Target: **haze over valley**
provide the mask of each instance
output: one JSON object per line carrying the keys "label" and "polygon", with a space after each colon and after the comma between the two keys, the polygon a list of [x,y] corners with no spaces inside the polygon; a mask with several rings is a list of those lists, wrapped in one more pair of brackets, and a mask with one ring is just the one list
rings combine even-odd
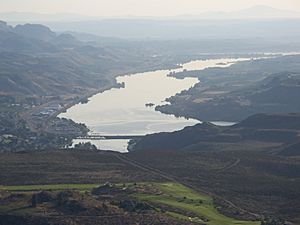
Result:
{"label": "haze over valley", "polygon": [[300,3],[295,0],[253,0],[229,1],[213,0],[169,1],[125,0],[121,2],[97,0],[25,1],[2,1],[0,14],[0,225],[65,225],[130,224],[273,225],[300,225]]}

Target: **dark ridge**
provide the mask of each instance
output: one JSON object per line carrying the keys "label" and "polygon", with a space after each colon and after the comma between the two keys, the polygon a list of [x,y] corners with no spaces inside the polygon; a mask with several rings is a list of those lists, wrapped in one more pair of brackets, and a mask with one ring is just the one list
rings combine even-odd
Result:
{"label": "dark ridge", "polygon": [[290,113],[288,114],[258,114],[251,116],[248,118],[233,126],[235,128],[241,128],[272,129],[283,129],[300,130],[300,113]]}

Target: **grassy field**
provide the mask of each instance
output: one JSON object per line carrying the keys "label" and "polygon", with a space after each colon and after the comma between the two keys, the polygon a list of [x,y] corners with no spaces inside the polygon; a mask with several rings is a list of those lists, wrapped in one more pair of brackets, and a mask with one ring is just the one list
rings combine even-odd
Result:
{"label": "grassy field", "polygon": [[[168,206],[174,209],[180,209],[180,210],[193,213],[200,217],[186,217],[186,215],[181,215],[183,220],[187,218],[194,222],[201,222],[206,220],[205,224],[212,225],[256,225],[260,224],[259,222],[247,221],[241,221],[230,218],[223,215],[218,212],[213,203],[213,199],[209,196],[197,193],[190,189],[182,185],[174,183],[160,183],[155,185],[162,193],[158,195],[144,194],[138,194],[137,197],[141,200],[150,202],[156,205],[163,205]],[[175,217],[180,218],[180,214],[170,211],[168,214]]]}
{"label": "grassy field", "polygon": [[[148,202],[154,204],[159,209],[164,209],[165,213],[177,219],[199,223],[205,223],[209,225],[259,225],[259,222],[247,221],[241,221],[225,216],[218,212],[213,203],[213,200],[210,196],[197,193],[191,189],[177,183],[140,183],[140,185],[144,187],[150,185],[150,188],[157,191],[150,194],[138,193],[134,194],[139,200]],[[9,192],[43,191],[41,190],[50,191],[56,191],[69,189],[83,191],[89,191],[93,188],[97,187],[101,184],[51,184],[49,185],[31,185],[9,186],[0,186],[0,190],[11,191]]]}
{"label": "grassy field", "polygon": [[31,185],[11,186],[0,186],[0,190],[11,191],[19,192],[20,191],[47,191],[64,190],[69,189],[83,191],[87,191],[92,189],[101,185],[102,184],[52,184],[48,185]]}
{"label": "grassy field", "polygon": [[[299,225],[300,205],[300,191],[299,187],[300,181],[300,162],[299,158],[289,158],[266,154],[262,152],[235,149],[234,151],[200,151],[206,148],[204,144],[199,151],[141,151],[133,152],[127,155],[129,159],[163,172],[177,179],[190,184],[197,188],[209,191],[225,199],[229,200],[236,205],[251,212],[264,216],[275,215]],[[136,168],[131,164],[121,160],[110,153],[104,152],[70,151],[45,151],[47,152],[10,153],[0,154],[0,190],[46,190],[71,188],[84,190],[91,188],[90,184],[102,184],[109,182],[114,184],[143,183],[163,183],[168,182],[156,174]],[[236,215],[236,211],[220,200],[216,205],[220,206],[220,213],[227,215]],[[244,220],[251,219],[251,215],[243,214],[238,216]],[[174,202],[174,198],[169,199],[163,196],[159,198]],[[234,163],[240,158],[238,165]],[[201,208],[192,206],[194,210]],[[245,142],[245,149],[249,145]],[[40,184],[48,184],[41,187]],[[184,193],[178,196],[188,195]],[[57,185],[63,183],[68,185]],[[173,186],[170,190],[175,190]],[[226,148],[230,147],[229,143]]]}

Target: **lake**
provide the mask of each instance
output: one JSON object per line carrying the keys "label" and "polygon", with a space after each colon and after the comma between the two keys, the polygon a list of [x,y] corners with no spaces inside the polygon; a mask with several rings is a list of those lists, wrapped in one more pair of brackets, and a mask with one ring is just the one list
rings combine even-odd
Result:
{"label": "lake", "polygon": [[[200,81],[196,78],[177,79],[167,75],[171,72],[177,72],[185,70],[189,71],[194,70],[201,70],[212,67],[227,67],[239,61],[250,60],[246,58],[231,59],[233,58],[222,58],[224,59],[202,60],[194,61],[180,65],[182,67],[171,70],[160,70],[121,76],[117,77],[117,82],[125,84],[124,88],[113,88],[102,93],[97,94],[89,98],[89,102],[85,104],[78,104],[70,108],[64,113],[60,114],[60,117],[71,119],[76,122],[86,124],[92,133],[103,135],[142,135],[160,132],[170,132],[182,129],[187,126],[191,126],[201,122],[197,120],[182,118],[176,118],[175,116],[163,114],[155,110],[155,106],[164,104],[168,104],[165,99],[190,88]],[[129,140],[80,140],[76,139],[73,144],[89,141],[97,146],[100,150],[109,150],[121,152],[127,152],[127,144]],[[218,123],[225,125],[230,125],[227,123]]]}

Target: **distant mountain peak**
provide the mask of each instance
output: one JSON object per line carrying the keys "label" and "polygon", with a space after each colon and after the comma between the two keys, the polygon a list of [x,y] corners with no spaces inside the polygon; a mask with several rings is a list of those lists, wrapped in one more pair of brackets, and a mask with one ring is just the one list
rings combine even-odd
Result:
{"label": "distant mountain peak", "polygon": [[246,12],[253,13],[257,15],[261,15],[274,16],[274,17],[279,16],[279,17],[284,16],[296,16],[300,17],[300,12],[279,9],[265,5],[257,5],[252,7],[238,11],[234,12],[237,13],[242,13]]}
{"label": "distant mountain peak", "polygon": [[261,5],[256,5],[248,8],[249,11],[249,9],[260,10],[279,10],[275,8],[267,5],[259,4]]}
{"label": "distant mountain peak", "polygon": [[[209,11],[205,12],[195,15],[188,14],[184,14],[176,16],[164,17],[139,17],[135,16],[123,17],[119,17],[119,19],[134,19],[132,20],[145,19],[149,20],[158,19],[165,19],[169,20],[176,19],[189,20],[206,19],[210,20],[231,19],[255,19],[290,18],[300,18],[300,12],[289,10],[278,9],[267,5],[260,4],[247,8],[236,11],[229,12],[221,11]],[[108,18],[100,17],[96,17],[84,15],[69,13],[43,14],[39,13],[23,12],[8,12],[4,13],[0,13],[0,18],[9,22],[15,23],[32,22],[38,23],[45,22],[73,22],[84,21],[97,20],[110,19]]]}
{"label": "distant mountain peak", "polygon": [[53,32],[46,26],[38,24],[26,24],[22,25],[17,25],[15,28],[15,32],[23,36],[30,38],[37,39],[41,40],[48,41],[56,37],[56,34]]}
{"label": "distant mountain peak", "polygon": [[7,22],[3,21],[0,20],[0,30],[4,30],[7,31],[12,29],[12,27],[10,26],[8,26]]}

